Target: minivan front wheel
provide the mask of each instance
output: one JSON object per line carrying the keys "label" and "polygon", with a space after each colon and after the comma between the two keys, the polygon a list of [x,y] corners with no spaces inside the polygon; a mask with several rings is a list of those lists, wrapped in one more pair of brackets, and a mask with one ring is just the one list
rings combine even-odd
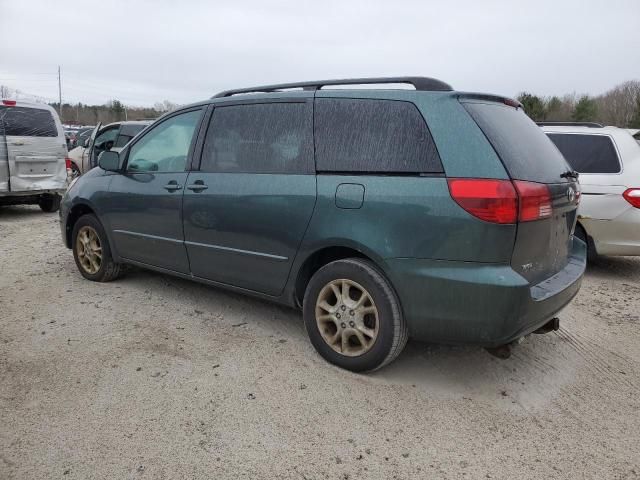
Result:
{"label": "minivan front wheel", "polygon": [[391,286],[384,276],[368,261],[356,258],[333,261],[319,269],[313,276],[308,285],[303,303],[303,313],[306,328],[312,343],[321,356],[330,362],[348,370],[359,372],[376,370],[391,362],[399,355],[407,342],[408,332],[397,297]]}
{"label": "minivan front wheel", "polygon": [[113,260],[106,235],[102,226],[98,219],[94,215],[88,214],[79,218],[74,225],[72,236],[73,243],[72,244],[74,259],[78,269],[83,276],[89,280],[100,282],[107,282],[115,279],[120,275],[121,269],[121,265]]}

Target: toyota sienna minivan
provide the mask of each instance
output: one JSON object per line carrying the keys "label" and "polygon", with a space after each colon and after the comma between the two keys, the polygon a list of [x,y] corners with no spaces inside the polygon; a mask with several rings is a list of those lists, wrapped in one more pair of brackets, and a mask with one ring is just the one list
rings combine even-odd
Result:
{"label": "toyota sienna minivan", "polygon": [[[211,99],[175,110],[155,122],[119,152],[102,152],[98,166],[72,183],[63,200],[60,214],[63,243],[72,251],[80,274],[92,281],[109,281],[118,277],[126,263],[230,289],[300,308],[312,344],[326,360],[351,371],[372,371],[396,359],[409,338],[453,344],[473,344],[499,350],[533,332],[542,333],[558,328],[557,314],[578,293],[586,262],[586,245],[573,235],[580,192],[577,177],[554,145],[525,114],[519,102],[499,96],[455,91],[441,80],[418,77],[338,80],[268,86],[222,92]],[[400,82],[414,89],[389,89]],[[364,88],[364,84],[379,84],[378,89]]]}

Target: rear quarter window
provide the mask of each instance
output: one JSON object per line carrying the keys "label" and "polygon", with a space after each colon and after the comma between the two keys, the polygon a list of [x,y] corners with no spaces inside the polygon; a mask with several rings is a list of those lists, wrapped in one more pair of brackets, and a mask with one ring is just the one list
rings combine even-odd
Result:
{"label": "rear quarter window", "polygon": [[402,101],[367,99],[343,99],[321,98],[316,100],[315,113],[316,169],[322,172],[401,173],[443,173],[443,168],[435,145],[424,119],[414,104]]}
{"label": "rear quarter window", "polygon": [[540,128],[520,109],[497,103],[463,102],[464,107],[484,133],[503,163],[511,178],[515,179],[545,183],[558,183],[562,182],[561,174],[568,170],[569,166],[562,155]]}
{"label": "rear quarter window", "polygon": [[577,171],[581,173],[619,173],[621,170],[620,164],[615,147],[610,137],[603,135],[572,134],[548,133],[549,138],[553,141],[570,165]]}
{"label": "rear quarter window", "polygon": [[23,107],[0,108],[0,130],[3,129],[6,136],[50,137],[58,137],[58,132],[54,119],[50,111],[44,109]]}

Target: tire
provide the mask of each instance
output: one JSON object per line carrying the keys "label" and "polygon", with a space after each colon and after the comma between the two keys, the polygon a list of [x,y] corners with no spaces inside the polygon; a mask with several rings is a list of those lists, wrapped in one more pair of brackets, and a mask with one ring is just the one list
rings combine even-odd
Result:
{"label": "tire", "polygon": [[39,197],[38,204],[42,211],[49,213],[57,212],[59,208],[61,200],[61,196],[57,194],[44,194]]}
{"label": "tire", "polygon": [[592,239],[588,236],[584,227],[578,223],[575,228],[574,235],[581,240],[587,245],[587,258],[588,262],[592,262],[592,261],[596,260],[598,255],[595,249],[595,246]]}
{"label": "tire", "polygon": [[[78,269],[84,278],[92,281],[101,282],[108,282],[114,280],[120,276],[123,266],[113,260],[105,231],[98,219],[92,214],[87,214],[80,217],[75,223],[72,234],[72,248],[75,262]],[[96,258],[98,249],[100,249],[100,259]],[[83,239],[78,239],[79,235],[83,235]]]}
{"label": "tire", "polygon": [[[408,329],[397,297],[391,285],[377,268],[368,261],[356,258],[349,258],[332,262],[319,269],[312,277],[306,289],[303,304],[303,315],[306,328],[311,342],[319,354],[327,361],[345,369],[356,372],[369,372],[381,368],[392,361],[401,353],[408,339]],[[345,282],[348,286],[346,291],[349,298],[343,303]],[[364,299],[359,294],[368,295],[362,306],[356,306]]]}

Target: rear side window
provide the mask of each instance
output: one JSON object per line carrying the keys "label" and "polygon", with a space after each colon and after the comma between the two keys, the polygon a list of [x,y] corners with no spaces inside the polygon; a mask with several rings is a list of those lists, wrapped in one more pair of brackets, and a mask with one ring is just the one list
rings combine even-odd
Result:
{"label": "rear side window", "polygon": [[310,104],[302,103],[289,102],[281,103],[250,104],[215,107],[205,141],[200,170],[206,172],[263,173],[312,173],[313,167],[312,111]]}
{"label": "rear side window", "polygon": [[414,104],[402,101],[367,99],[343,99],[321,98],[316,100],[315,115],[316,165],[317,171],[334,172],[407,173],[442,173],[443,169],[433,140],[424,119]]}
{"label": "rear side window", "polygon": [[463,105],[484,133],[503,163],[512,179],[549,183],[559,183],[563,180],[560,175],[568,170],[569,166],[558,150],[537,125],[520,109],[497,103],[486,103],[464,102]]}
{"label": "rear side window", "polygon": [[58,137],[57,128],[53,117],[50,111],[43,109],[23,107],[0,108],[0,122],[4,129],[5,135],[10,136],[50,137]]}
{"label": "rear side window", "polygon": [[621,169],[618,157],[612,141],[610,137],[602,135],[572,134],[558,134],[554,133],[548,135],[558,148],[565,158],[574,169],[581,173],[619,173]]}

